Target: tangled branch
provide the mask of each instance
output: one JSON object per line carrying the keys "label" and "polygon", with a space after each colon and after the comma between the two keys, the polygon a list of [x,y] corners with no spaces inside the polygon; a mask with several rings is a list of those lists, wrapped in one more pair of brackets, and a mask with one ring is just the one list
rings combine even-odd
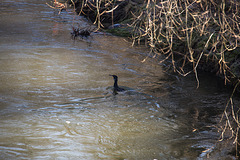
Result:
{"label": "tangled branch", "polygon": [[236,157],[238,157],[240,155],[238,150],[238,146],[240,146],[239,136],[240,126],[240,121],[239,117],[240,109],[239,107],[235,107],[233,102],[233,98],[235,91],[236,93],[236,88],[240,85],[240,81],[238,81],[238,82],[235,86],[233,91],[227,103],[224,111],[221,118],[220,123],[223,122],[225,126],[221,127],[221,134],[220,141],[224,140],[225,139],[225,135],[228,129],[231,133],[231,137],[228,139],[234,139],[233,144],[235,144],[236,153]]}

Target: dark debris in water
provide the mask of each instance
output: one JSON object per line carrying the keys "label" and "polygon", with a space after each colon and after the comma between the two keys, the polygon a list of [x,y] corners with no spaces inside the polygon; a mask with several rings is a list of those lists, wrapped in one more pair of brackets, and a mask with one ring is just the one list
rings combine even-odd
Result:
{"label": "dark debris in water", "polygon": [[75,39],[77,37],[81,37],[82,38],[86,37],[86,38],[90,36],[92,35],[90,34],[94,31],[89,28],[87,29],[83,29],[72,27],[72,31],[71,34],[73,39]]}

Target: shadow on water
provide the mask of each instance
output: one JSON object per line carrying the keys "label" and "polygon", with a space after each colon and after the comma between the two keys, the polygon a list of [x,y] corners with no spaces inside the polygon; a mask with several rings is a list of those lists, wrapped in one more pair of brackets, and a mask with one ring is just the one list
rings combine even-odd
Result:
{"label": "shadow on water", "polygon": [[[32,1],[28,0],[14,1],[5,0],[0,3],[1,12],[0,16],[2,23],[0,27],[1,38],[0,43],[0,76],[1,80],[0,89],[0,159],[194,159],[203,157],[203,150],[210,149],[214,146],[215,140],[218,136],[216,130],[212,127],[203,127],[214,123],[214,118],[219,114],[220,108],[225,102],[226,95],[216,90],[217,86],[204,89],[204,84],[196,91],[195,79],[182,80],[173,75],[166,76],[159,63],[152,59],[148,59],[143,65],[142,61],[149,52],[143,47],[133,47],[124,39],[94,32],[91,39],[81,39],[73,40],[70,35],[73,18],[71,11],[63,12],[59,15],[53,9],[46,7],[46,0]],[[117,74],[119,78],[119,85],[129,87],[127,91],[112,95],[112,87],[113,82],[109,74]],[[83,27],[90,26],[83,17],[75,17],[74,23],[78,22]]]}

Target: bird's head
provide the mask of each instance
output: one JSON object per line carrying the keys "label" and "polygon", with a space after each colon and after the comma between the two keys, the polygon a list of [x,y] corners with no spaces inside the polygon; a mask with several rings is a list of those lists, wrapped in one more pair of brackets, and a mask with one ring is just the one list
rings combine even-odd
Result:
{"label": "bird's head", "polygon": [[119,78],[115,75],[108,75],[111,76],[114,78],[115,81],[119,80],[117,79]]}

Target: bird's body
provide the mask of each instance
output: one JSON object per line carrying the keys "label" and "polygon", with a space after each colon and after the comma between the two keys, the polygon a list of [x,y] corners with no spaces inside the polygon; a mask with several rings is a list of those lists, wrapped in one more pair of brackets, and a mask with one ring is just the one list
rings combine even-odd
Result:
{"label": "bird's body", "polygon": [[120,88],[118,85],[118,77],[115,75],[110,75],[108,76],[112,76],[114,80],[114,86],[113,84],[114,89],[113,87],[114,92],[121,92],[126,90],[124,88]]}

